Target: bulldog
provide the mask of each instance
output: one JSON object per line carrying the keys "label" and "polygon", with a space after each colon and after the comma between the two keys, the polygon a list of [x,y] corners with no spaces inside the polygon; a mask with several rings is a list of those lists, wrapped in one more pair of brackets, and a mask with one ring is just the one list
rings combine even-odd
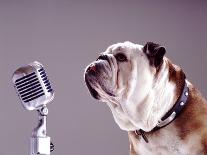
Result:
{"label": "bulldog", "polygon": [[101,53],[97,60],[93,62],[86,67],[84,78],[87,86],[92,96],[96,99],[106,103],[111,110],[115,121],[121,129],[128,132],[130,145],[130,155],[207,155],[207,102],[202,96],[198,89],[188,81],[182,69],[173,63],[165,56],[166,50],[164,47],[152,42],[148,42],[144,45],[145,46],[129,42],[128,42],[114,44],[107,48],[105,52]]}

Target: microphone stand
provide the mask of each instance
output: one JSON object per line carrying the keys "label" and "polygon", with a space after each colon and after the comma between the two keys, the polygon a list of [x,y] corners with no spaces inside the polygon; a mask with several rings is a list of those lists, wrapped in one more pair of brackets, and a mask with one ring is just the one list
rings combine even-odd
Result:
{"label": "microphone stand", "polygon": [[44,106],[37,110],[39,119],[38,122],[38,126],[33,130],[32,135],[30,139],[30,154],[33,155],[50,155],[50,151],[51,153],[54,149],[54,145],[51,143],[51,139],[48,135],[47,137],[46,125],[46,122],[48,113],[48,109],[44,104]]}

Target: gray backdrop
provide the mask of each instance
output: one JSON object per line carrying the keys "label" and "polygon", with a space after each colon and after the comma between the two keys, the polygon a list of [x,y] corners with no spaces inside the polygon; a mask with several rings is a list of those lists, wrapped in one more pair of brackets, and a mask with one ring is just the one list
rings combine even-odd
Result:
{"label": "gray backdrop", "polygon": [[84,85],[83,76],[85,66],[95,59],[99,53],[103,51],[111,44],[128,40],[137,43],[143,44],[147,41],[153,41],[164,45],[167,49],[167,56],[182,67],[186,73],[188,78],[200,89],[205,97],[207,94],[207,82],[206,78],[207,74],[206,64],[207,58],[207,1],[203,0],[187,1],[165,1],[146,1],[131,0],[121,1],[104,0],[100,1],[54,0],[0,0],[0,77],[0,99],[1,103],[0,112],[0,155],[26,155],[29,151],[29,139],[32,129],[36,126],[37,120],[36,112],[30,112],[23,109],[20,104],[11,82],[12,73],[20,66],[31,62],[37,60],[43,63],[49,76],[55,91],[55,99],[49,106],[48,133],[52,138],[55,144],[55,150],[53,155],[127,155],[129,147],[127,133],[120,130],[113,120],[112,115],[107,106],[93,99]]}

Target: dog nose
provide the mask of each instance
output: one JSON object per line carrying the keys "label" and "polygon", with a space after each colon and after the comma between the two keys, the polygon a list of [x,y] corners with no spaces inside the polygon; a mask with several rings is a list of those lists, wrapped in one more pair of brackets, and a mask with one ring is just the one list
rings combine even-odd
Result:
{"label": "dog nose", "polygon": [[107,60],[108,62],[108,56],[103,54],[101,54],[98,58],[97,60]]}
{"label": "dog nose", "polygon": [[96,72],[97,68],[96,70],[96,65],[93,64],[89,66],[86,71],[88,73],[95,76]]}

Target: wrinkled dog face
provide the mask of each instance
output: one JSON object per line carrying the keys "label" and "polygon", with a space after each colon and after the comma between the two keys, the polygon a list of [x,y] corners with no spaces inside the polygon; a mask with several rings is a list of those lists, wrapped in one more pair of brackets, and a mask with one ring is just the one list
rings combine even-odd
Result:
{"label": "wrinkled dog face", "polygon": [[97,99],[107,103],[113,111],[116,107],[122,109],[123,113],[127,111],[125,105],[130,102],[134,102],[139,103],[148,93],[151,89],[156,71],[162,62],[162,58],[165,53],[165,49],[157,44],[152,43],[148,43],[144,46],[128,42],[114,44],[108,47],[106,51],[101,54],[96,61],[92,62],[85,70],[85,81],[90,92],[93,97]]}

